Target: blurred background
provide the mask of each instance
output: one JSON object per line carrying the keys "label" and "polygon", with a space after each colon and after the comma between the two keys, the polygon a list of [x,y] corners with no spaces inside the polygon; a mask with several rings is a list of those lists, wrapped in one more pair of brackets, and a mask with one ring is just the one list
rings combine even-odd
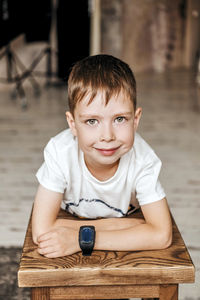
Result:
{"label": "blurred background", "polygon": [[196,284],[180,285],[179,300],[200,299],[200,288],[199,284],[200,274],[200,222],[199,218],[200,198],[200,102],[199,94],[200,80],[199,58],[200,54],[200,0],[75,0],[71,1],[59,0],[28,1],[22,0],[0,0],[0,230],[1,234],[0,245],[0,299],[29,299],[29,290],[17,288],[16,275],[21,249],[37,186],[35,175],[43,160],[43,149],[50,138],[67,127],[65,116],[67,108],[67,80],[70,69],[74,62],[86,56],[101,53],[111,54],[127,62],[135,73],[138,89],[138,105],[143,107],[143,116],[140,123],[139,132],[152,147],[163,162],[161,180],[166,192],[171,211],[178,225],[196,267]]}

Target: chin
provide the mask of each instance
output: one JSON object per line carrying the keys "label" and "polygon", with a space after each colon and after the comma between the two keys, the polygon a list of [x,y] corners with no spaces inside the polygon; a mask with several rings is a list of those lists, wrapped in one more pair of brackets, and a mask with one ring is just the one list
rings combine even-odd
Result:
{"label": "chin", "polygon": [[120,157],[115,158],[113,157],[106,157],[99,160],[99,162],[100,164],[105,165],[113,165],[119,162],[120,158]]}

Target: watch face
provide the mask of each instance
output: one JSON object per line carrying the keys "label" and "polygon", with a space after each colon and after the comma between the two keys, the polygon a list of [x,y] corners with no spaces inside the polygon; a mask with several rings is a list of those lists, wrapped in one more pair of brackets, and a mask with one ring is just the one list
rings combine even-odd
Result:
{"label": "watch face", "polygon": [[85,243],[91,243],[93,236],[93,230],[92,232],[91,228],[84,228],[82,232],[82,242]]}

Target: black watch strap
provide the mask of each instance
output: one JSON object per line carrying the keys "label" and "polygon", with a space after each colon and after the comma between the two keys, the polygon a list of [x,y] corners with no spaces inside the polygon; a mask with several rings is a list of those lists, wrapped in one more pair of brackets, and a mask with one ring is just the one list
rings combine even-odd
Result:
{"label": "black watch strap", "polygon": [[92,248],[90,247],[87,248],[87,246],[83,248],[82,247],[82,252],[83,256],[91,256],[93,250],[93,246]]}
{"label": "black watch strap", "polygon": [[95,227],[93,226],[81,226],[79,232],[79,244],[82,251],[82,254],[85,256],[90,256],[92,253],[95,243]]}

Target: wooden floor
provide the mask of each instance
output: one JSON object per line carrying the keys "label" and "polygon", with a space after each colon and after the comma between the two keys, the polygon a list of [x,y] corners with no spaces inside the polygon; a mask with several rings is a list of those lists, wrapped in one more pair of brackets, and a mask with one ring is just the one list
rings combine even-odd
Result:
{"label": "wooden floor", "polygon": [[[163,163],[161,178],[162,183],[165,188],[171,210],[187,245],[197,270],[196,279],[196,284],[192,285],[180,286],[180,299],[199,299],[200,295],[200,223],[199,219],[200,195],[200,103],[192,72],[184,71],[177,71],[165,74],[141,74],[136,76],[138,83],[138,105],[143,106],[143,116],[140,123],[139,132],[152,146],[160,157]],[[43,159],[42,151],[49,138],[64,129],[67,125],[65,119],[65,111],[67,107],[66,87],[57,87],[43,88],[40,98],[35,97],[32,89],[27,86],[26,93],[29,105],[28,109],[24,112],[21,108],[19,99],[14,100],[10,99],[10,89],[0,89],[0,206],[1,246],[22,246],[25,232],[37,185],[35,174]]]}

